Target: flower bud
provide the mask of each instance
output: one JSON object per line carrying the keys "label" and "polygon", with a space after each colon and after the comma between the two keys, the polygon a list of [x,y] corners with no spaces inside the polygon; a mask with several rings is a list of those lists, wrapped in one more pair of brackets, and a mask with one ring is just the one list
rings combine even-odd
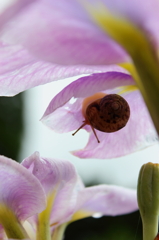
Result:
{"label": "flower bud", "polygon": [[158,230],[158,225],[159,205],[159,164],[148,163],[143,165],[140,171],[138,181],[138,203],[141,216],[143,224],[143,239],[146,240],[152,240],[156,237]]}

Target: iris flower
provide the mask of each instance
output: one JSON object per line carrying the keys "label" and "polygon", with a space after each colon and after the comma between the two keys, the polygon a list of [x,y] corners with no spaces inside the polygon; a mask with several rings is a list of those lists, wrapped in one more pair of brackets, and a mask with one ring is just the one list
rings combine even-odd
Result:
{"label": "iris flower", "polygon": [[[98,158],[102,159],[118,157],[131,153],[157,142],[157,135],[150,117],[141,95],[134,85],[135,84],[133,79],[127,72],[121,71],[120,67],[112,66],[104,73],[95,73],[91,75],[85,76],[73,82],[62,90],[62,91],[53,98],[43,116],[42,121],[44,123],[56,132],[62,133],[72,131],[74,131],[80,127],[85,119],[83,112],[83,104],[89,96],[91,96],[97,93],[108,94],[121,94],[128,103],[130,107],[130,117],[126,126],[118,131],[109,133],[103,132],[95,129],[97,136],[100,142],[99,144],[89,124],[83,127],[85,129],[90,133],[88,142],[85,148],[81,150],[74,151],[73,154],[81,158]],[[100,98],[98,95],[96,98]]]}
{"label": "iris flower", "polygon": [[51,239],[57,239],[61,239],[65,228],[70,222],[96,214],[101,215],[112,215],[110,216],[125,214],[137,210],[137,206],[136,191],[131,189],[110,185],[101,185],[85,188],[83,184],[75,170],[74,166],[70,162],[61,160],[44,158],[40,157],[39,153],[35,152],[34,154],[27,158],[20,164],[4,156],[0,156],[0,229],[1,239],[5,239],[5,234],[7,238],[20,239]]}
{"label": "iris flower", "polygon": [[[82,12],[78,14],[78,5],[63,1],[58,3],[49,0],[43,1],[38,0],[24,8],[15,16],[1,28],[0,61],[1,68],[0,77],[0,96],[12,96],[20,92],[35,86],[53,81],[83,74],[90,74],[94,72],[104,72],[107,68],[105,65],[114,63],[126,60],[128,58],[124,51],[115,43],[104,34],[101,29],[85,19],[86,14],[81,15]],[[0,15],[0,21],[4,20]]]}
{"label": "iris flower", "polygon": [[[125,67],[125,62],[131,63],[131,54],[127,53],[122,47],[108,36],[104,27],[105,21],[105,7],[103,12],[100,7],[95,12],[92,6],[96,6],[97,1],[89,1],[90,5],[83,4],[82,1],[63,1],[37,0],[25,8],[3,27],[1,35],[0,61],[1,65],[0,86],[0,94],[10,96],[32,87],[59,79],[82,74],[89,74],[82,81],[79,79],[81,86],[80,90],[78,94],[74,93],[70,94],[64,90],[65,96],[57,95],[59,102],[55,104],[53,99],[44,115],[43,121],[56,131],[65,132],[78,129],[84,119],[81,111],[84,98],[98,92],[109,93],[117,93],[125,97],[130,105],[130,119],[126,127],[115,133],[105,134],[99,132],[98,137],[101,143],[97,145],[97,141],[91,133],[87,146],[84,150],[75,152],[74,154],[81,157],[111,158],[127,154],[140,149],[153,143],[157,137],[152,123],[140,95],[134,87],[135,83],[127,71],[112,64],[119,64]],[[158,47],[158,2],[147,0],[143,2],[135,0],[129,4],[124,1],[110,1],[104,0],[102,3],[118,16],[130,21],[141,29],[141,33],[144,32],[150,43],[151,49],[155,52]],[[91,83],[90,79],[94,80],[95,88],[90,83],[87,92],[82,87],[83,81]],[[63,111],[62,108],[73,97],[77,99],[76,103],[67,106],[67,111]],[[126,41],[134,50],[132,38]],[[149,87],[151,96],[145,95],[153,99],[153,93],[150,85]],[[153,72],[151,64],[143,70],[149,69]],[[117,89],[118,86],[124,88],[123,92]],[[114,85],[109,86],[110,78]],[[133,72],[133,77],[136,79],[137,74]],[[66,112],[67,118],[61,116]],[[125,78],[131,79],[130,84]],[[141,48],[141,52],[148,53]],[[71,91],[75,84],[70,86]],[[56,111],[61,113],[58,117]],[[98,13],[102,13],[100,18]],[[152,103],[148,105],[152,108]],[[116,82],[117,77],[120,81]],[[125,88],[128,85],[132,87]],[[75,106],[79,108],[74,110]],[[88,131],[91,129],[86,127]]]}
{"label": "iris flower", "polygon": [[[29,88],[55,80],[84,73],[105,72],[105,65],[117,63],[130,62],[130,58],[123,48],[109,37],[91,18],[89,13],[85,8],[80,1],[67,1],[61,0],[57,2],[49,0],[37,0],[26,6],[17,0],[15,10],[5,12],[0,16],[1,28],[1,35],[0,60],[1,66],[0,91],[1,95],[12,95]],[[103,0],[104,4],[119,16],[123,16],[146,31],[152,44],[157,50],[158,44],[158,7],[158,1],[134,1],[130,3],[126,1],[115,1]],[[99,1],[88,1],[92,4]],[[18,8],[18,5],[23,6]]]}
{"label": "iris flower", "polygon": [[[0,43],[0,63],[1,67],[0,74],[0,96],[12,96],[20,92],[38,85],[65,78],[82,74],[90,74],[94,72],[103,72],[107,69],[105,65],[114,63],[124,61],[128,58],[124,51],[117,44],[107,37],[105,35],[98,26],[96,26],[89,21],[88,20],[83,10],[81,11],[76,3],[66,2],[65,1],[57,3],[49,0],[37,0],[27,6],[23,3],[23,8],[18,7],[18,3],[21,7],[21,1],[16,1],[16,7],[13,5],[12,11],[6,11],[0,16],[0,22],[3,23],[0,27],[1,32]],[[10,14],[12,12],[15,14]]]}
{"label": "iris flower", "polygon": [[100,1],[94,1],[88,0],[85,5],[85,7],[94,21],[124,48],[130,56],[133,64],[121,64],[127,68],[132,74],[145,100],[158,133],[159,135],[159,125],[158,121],[159,115],[158,103],[159,99],[159,72],[158,39],[158,14],[159,4],[157,0],[152,2],[149,0],[144,1],[144,7],[142,1],[136,1],[136,0],[129,4],[125,1],[117,1],[115,0],[111,2],[106,0]]}

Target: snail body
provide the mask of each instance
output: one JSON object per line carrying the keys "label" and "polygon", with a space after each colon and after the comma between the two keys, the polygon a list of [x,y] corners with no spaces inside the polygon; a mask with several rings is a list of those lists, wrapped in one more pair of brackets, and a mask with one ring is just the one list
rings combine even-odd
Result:
{"label": "snail body", "polygon": [[90,125],[96,137],[98,142],[99,142],[99,140],[96,134],[94,129],[96,129],[100,131],[109,133],[118,131],[119,130],[123,128],[127,123],[129,119],[130,115],[130,110],[129,106],[127,102],[124,98],[119,95],[115,94],[108,94],[101,98],[99,98],[87,105],[83,114],[85,118],[84,122],[81,126],[73,135],[79,130],[86,125]]}

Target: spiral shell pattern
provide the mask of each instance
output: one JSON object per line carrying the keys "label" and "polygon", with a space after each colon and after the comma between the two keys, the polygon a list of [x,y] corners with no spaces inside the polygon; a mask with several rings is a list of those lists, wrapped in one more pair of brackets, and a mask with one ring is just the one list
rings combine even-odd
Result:
{"label": "spiral shell pattern", "polygon": [[94,128],[100,131],[109,133],[117,131],[124,127],[127,123],[129,119],[130,115],[130,110],[129,106],[127,102],[124,98],[119,95],[115,94],[109,94],[104,97],[93,102],[87,107],[86,112],[86,121]]}

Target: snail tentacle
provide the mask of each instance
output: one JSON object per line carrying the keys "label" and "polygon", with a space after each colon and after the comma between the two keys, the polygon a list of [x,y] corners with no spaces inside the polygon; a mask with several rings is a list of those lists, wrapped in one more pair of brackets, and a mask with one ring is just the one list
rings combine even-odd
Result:
{"label": "snail tentacle", "polygon": [[96,138],[98,143],[100,143],[100,142],[96,133],[95,129],[90,125],[94,134]]}
{"label": "snail tentacle", "polygon": [[86,125],[89,124],[85,121],[83,121],[84,123],[71,135],[73,136],[81,129]]}

